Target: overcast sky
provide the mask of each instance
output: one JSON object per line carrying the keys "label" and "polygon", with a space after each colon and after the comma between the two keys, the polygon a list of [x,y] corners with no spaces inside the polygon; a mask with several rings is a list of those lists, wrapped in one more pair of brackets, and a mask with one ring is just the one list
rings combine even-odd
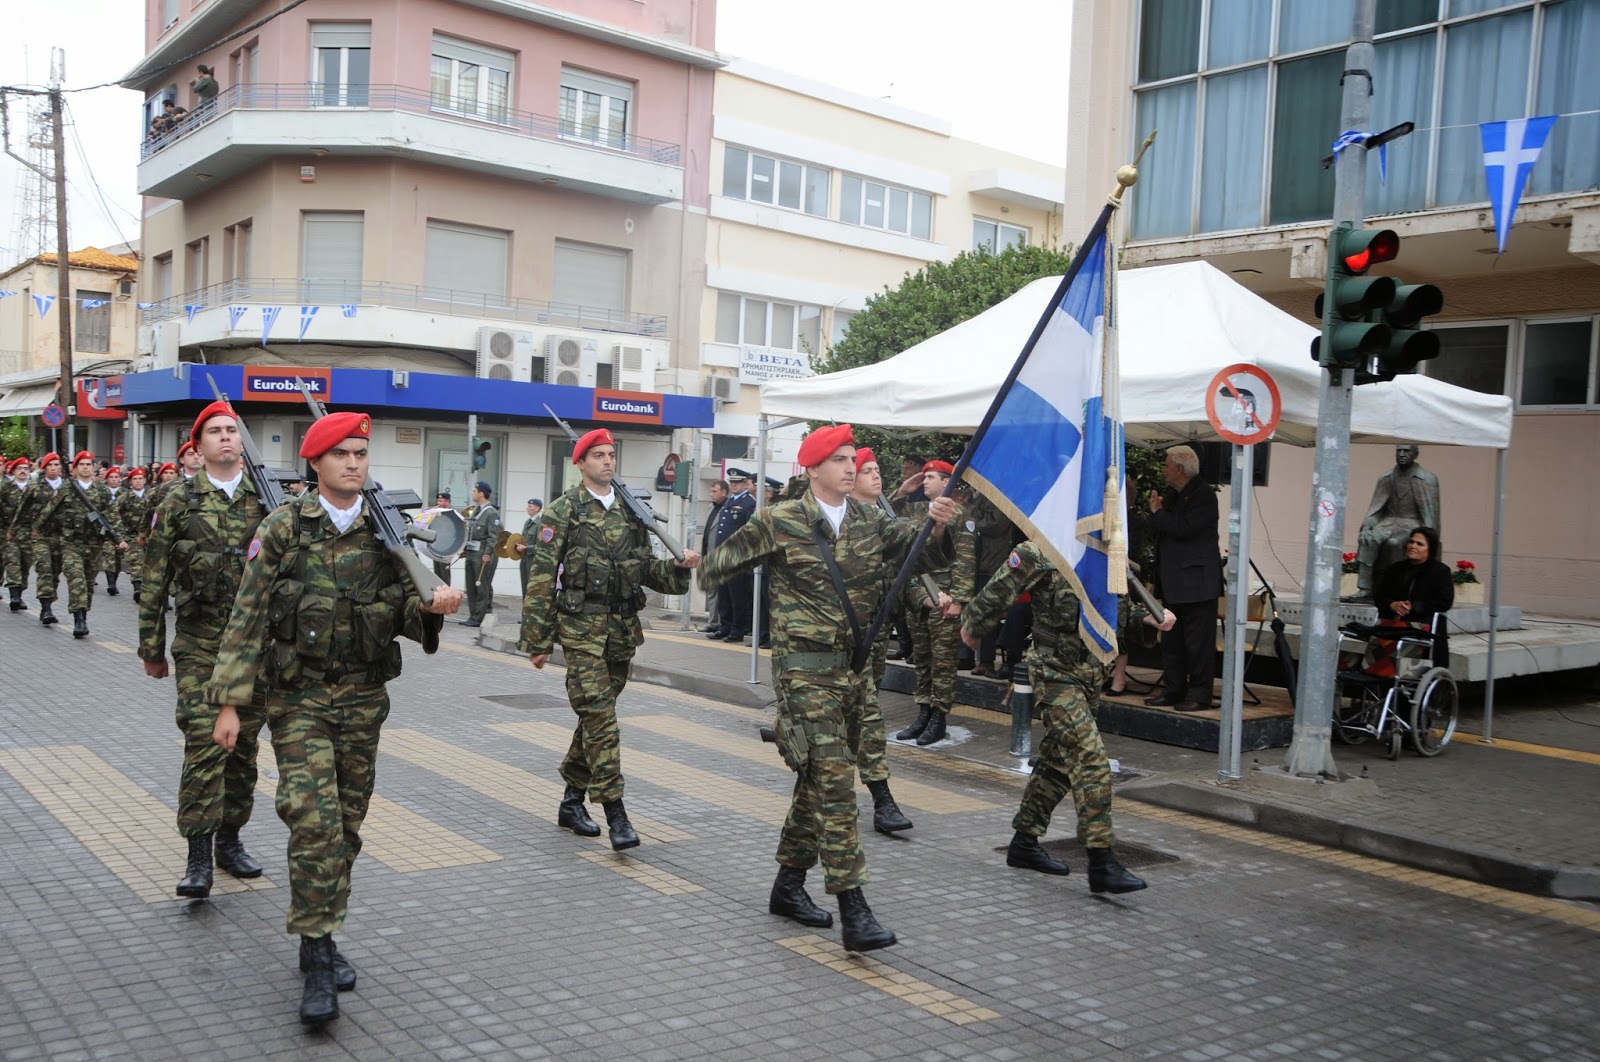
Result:
{"label": "overcast sky", "polygon": [[[989,0],[977,24],[971,0],[807,0],[789,5],[767,0],[718,0],[718,50],[950,120],[956,135],[1057,164],[1064,160],[1068,0]],[[139,199],[134,189],[139,136],[137,95],[117,88],[68,94],[69,135],[67,153],[72,247],[113,245],[138,236]],[[51,46],[66,47],[66,87],[81,88],[112,80],[133,67],[142,54],[142,0],[34,0],[11,9],[14,32],[0,37],[0,83],[43,85],[48,76]],[[18,240],[22,188],[28,172],[10,157],[0,157],[0,258],[9,266],[26,252]],[[25,102],[11,102],[11,148],[26,156]]]}

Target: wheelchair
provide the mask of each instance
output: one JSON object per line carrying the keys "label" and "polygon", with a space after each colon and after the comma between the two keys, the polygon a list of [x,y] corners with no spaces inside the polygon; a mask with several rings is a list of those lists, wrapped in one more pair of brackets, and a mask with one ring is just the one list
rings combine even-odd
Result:
{"label": "wheelchair", "polygon": [[[1373,739],[1385,746],[1390,760],[1396,760],[1407,741],[1421,757],[1435,757],[1449,745],[1458,724],[1459,704],[1456,682],[1448,669],[1432,663],[1434,637],[1445,632],[1446,616],[1442,612],[1434,616],[1433,629],[1348,624],[1341,627],[1340,659],[1332,724],[1334,738],[1353,746]],[[1372,642],[1393,643],[1392,668],[1362,668]],[[1378,662],[1392,659],[1385,654]]]}

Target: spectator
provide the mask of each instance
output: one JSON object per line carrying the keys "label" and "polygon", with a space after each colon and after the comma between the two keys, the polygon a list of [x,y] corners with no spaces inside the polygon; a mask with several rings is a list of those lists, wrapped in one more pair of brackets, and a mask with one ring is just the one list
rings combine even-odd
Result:
{"label": "spectator", "polygon": [[[701,543],[701,557],[708,556],[712,549],[720,512],[729,495],[729,485],[727,480],[719,480],[710,487],[711,507],[702,530]],[[707,593],[708,619],[703,630],[707,637],[715,640],[724,638],[727,632],[721,607],[721,594],[717,592]]]}
{"label": "spectator", "polygon": [[[725,633],[721,640],[736,643],[752,633],[753,576],[747,572],[728,578],[719,591],[722,623]],[[719,512],[717,527],[713,540],[713,548],[718,548],[747,523],[755,511],[755,501],[750,492],[750,475],[741,469],[729,468],[727,477],[732,493]]]}
{"label": "spectator", "polygon": [[1224,589],[1218,537],[1219,508],[1214,488],[1200,476],[1198,456],[1190,446],[1174,446],[1166,452],[1164,473],[1170,489],[1163,493],[1151,492],[1149,526],[1157,541],[1158,570],[1163,602],[1176,617],[1176,625],[1162,636],[1163,689],[1143,702],[1149,707],[1169,706],[1184,713],[1211,709],[1216,649],[1217,601]]}
{"label": "spectator", "polygon": [[214,68],[200,63],[197,67],[200,77],[191,81],[190,85],[198,100],[197,110],[202,109],[214,101],[220,92],[220,88],[214,76]]}
{"label": "spectator", "polygon": [[[1420,526],[1412,531],[1406,542],[1405,558],[1392,564],[1381,573],[1374,595],[1380,619],[1401,619],[1424,629],[1431,629],[1436,614],[1448,612],[1453,605],[1454,585],[1451,570],[1439,557],[1441,548],[1438,533],[1430,527]],[[1442,627],[1433,644],[1433,664],[1448,667],[1448,638]]]}

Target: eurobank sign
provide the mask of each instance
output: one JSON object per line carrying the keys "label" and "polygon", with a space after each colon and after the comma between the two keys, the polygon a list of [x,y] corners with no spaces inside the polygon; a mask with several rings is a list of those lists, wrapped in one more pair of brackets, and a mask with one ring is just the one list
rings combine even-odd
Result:
{"label": "eurobank sign", "polygon": [[595,389],[592,419],[599,421],[647,424],[662,424],[664,403],[662,394]]}
{"label": "eurobank sign", "polygon": [[243,366],[243,386],[239,401],[289,402],[303,405],[305,401],[298,382],[303,380],[313,395],[325,403],[331,401],[331,368],[263,367]]}

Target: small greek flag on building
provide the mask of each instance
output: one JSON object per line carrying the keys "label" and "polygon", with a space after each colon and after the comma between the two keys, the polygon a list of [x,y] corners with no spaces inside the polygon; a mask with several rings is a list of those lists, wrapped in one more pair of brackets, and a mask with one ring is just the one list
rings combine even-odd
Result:
{"label": "small greek flag on building", "polygon": [[310,306],[302,305],[300,311],[299,340],[303,340],[319,309],[319,306]]}
{"label": "small greek flag on building", "polygon": [[247,310],[247,306],[241,305],[228,305],[229,325],[229,331],[236,331],[243,316]]}
{"label": "small greek flag on building", "polygon": [[1558,116],[1551,115],[1480,124],[1487,188],[1494,214],[1498,253],[1504,252],[1513,218],[1530,173]]}
{"label": "small greek flag on building", "polygon": [[358,304],[341,304],[342,315],[346,318],[353,318],[357,316]]}

